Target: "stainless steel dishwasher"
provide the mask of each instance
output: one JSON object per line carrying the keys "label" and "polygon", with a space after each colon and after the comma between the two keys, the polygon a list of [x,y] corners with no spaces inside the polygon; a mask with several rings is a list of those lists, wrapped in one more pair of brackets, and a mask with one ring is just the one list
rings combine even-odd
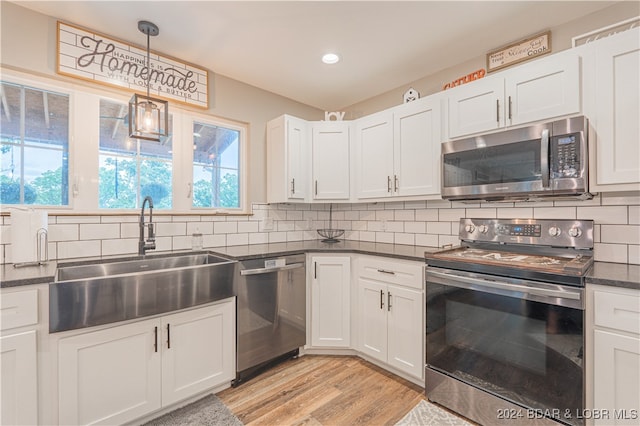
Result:
{"label": "stainless steel dishwasher", "polygon": [[300,347],[306,344],[306,266],[304,253],[274,258],[265,258],[246,260],[239,263],[234,285],[237,298],[237,350],[236,379],[232,382],[235,386],[281,361],[298,355]]}

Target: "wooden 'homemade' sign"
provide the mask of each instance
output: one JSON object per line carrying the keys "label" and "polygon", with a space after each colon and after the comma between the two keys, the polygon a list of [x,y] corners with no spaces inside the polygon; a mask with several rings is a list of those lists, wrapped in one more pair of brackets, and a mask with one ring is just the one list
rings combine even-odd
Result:
{"label": "wooden 'homemade' sign", "polygon": [[58,21],[57,46],[57,73],[105,85],[129,89],[136,92],[146,94],[148,79],[150,83],[150,95],[203,108],[208,108],[208,74],[206,70],[184,62],[152,52],[150,56],[150,67],[147,66],[147,52],[145,48],[141,48],[94,32],[63,23]]}
{"label": "wooden 'homemade' sign", "polygon": [[496,50],[490,52],[486,54],[487,68],[487,72],[491,72],[522,62],[526,61],[551,52],[551,31],[546,32],[527,38]]}

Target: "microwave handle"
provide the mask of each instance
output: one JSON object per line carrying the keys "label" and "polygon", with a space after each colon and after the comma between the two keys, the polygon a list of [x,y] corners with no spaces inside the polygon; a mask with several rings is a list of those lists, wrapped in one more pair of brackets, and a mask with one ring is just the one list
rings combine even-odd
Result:
{"label": "microwave handle", "polygon": [[550,183],[549,180],[550,175],[549,166],[549,147],[550,143],[549,129],[543,129],[541,136],[541,154],[540,152],[541,170],[542,184],[543,188],[548,188]]}

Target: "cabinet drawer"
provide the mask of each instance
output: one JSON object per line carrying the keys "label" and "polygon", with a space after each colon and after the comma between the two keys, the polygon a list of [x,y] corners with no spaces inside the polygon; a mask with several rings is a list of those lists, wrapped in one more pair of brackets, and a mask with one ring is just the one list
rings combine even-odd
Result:
{"label": "cabinet drawer", "polygon": [[402,261],[395,261],[380,257],[364,257],[359,259],[358,266],[358,274],[359,276],[373,279],[387,283],[391,283],[422,290],[424,286],[424,264],[420,262]]}
{"label": "cabinet drawer", "polygon": [[0,307],[0,329],[5,330],[25,326],[37,324],[38,320],[38,289],[29,290],[10,292],[2,292]]}
{"label": "cabinet drawer", "polygon": [[604,291],[594,291],[594,322],[596,326],[601,326],[637,334],[640,334],[640,291],[636,294],[620,293],[615,293]]}

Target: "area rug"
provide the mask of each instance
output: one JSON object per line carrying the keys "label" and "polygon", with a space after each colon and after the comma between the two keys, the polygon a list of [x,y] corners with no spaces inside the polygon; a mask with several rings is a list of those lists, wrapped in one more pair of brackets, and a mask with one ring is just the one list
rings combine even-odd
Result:
{"label": "area rug", "polygon": [[394,426],[464,426],[471,425],[473,424],[427,401],[422,400],[406,415]]}
{"label": "area rug", "polygon": [[199,400],[145,423],[144,426],[175,426],[179,425],[218,426],[242,426],[243,424],[224,404],[217,396],[211,394]]}

